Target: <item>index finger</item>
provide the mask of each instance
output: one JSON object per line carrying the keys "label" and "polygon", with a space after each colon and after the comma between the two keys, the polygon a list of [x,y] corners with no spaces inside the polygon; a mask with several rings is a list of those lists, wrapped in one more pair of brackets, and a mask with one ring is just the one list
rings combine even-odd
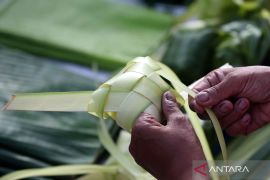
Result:
{"label": "index finger", "polygon": [[199,92],[205,89],[207,89],[218,84],[224,79],[227,74],[233,71],[233,68],[219,68],[221,69],[216,69],[212,71],[205,76],[194,85],[193,89],[195,92]]}

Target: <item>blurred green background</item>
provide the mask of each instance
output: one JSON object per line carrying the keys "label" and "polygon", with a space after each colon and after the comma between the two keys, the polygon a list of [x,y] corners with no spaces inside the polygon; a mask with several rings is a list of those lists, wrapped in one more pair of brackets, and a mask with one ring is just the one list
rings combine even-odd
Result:
{"label": "blurred green background", "polygon": [[[172,68],[183,82],[189,84],[214,69],[228,62],[234,66],[243,66],[261,64],[270,65],[270,3],[266,0],[172,0],[168,1],[162,0],[55,0],[0,0],[0,103],[1,107],[15,92],[74,91],[92,90],[114,74],[130,60],[135,57],[148,55]],[[65,164],[92,163],[103,163],[108,157],[97,136],[95,117],[85,113],[14,112],[0,112],[0,175],[19,169]],[[270,149],[268,139],[270,131],[268,126],[247,137],[236,138],[226,137],[231,159],[269,159]],[[214,153],[218,157],[219,151],[215,134],[210,123],[205,123],[204,127]],[[112,137],[116,140],[121,129],[109,121],[108,126]],[[58,179],[71,179],[74,177],[58,177]],[[242,153],[248,149],[250,153]]]}

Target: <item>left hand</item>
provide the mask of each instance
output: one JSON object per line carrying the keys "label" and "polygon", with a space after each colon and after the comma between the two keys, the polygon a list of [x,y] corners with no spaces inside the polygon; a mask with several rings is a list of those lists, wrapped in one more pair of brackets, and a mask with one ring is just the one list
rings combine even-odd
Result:
{"label": "left hand", "polygon": [[[270,123],[270,81],[269,77],[270,73],[270,67],[262,66],[249,66],[245,67],[242,67],[219,69],[214,70],[204,77],[200,83],[196,85],[195,89],[198,93],[194,100],[190,101],[190,105],[193,110],[202,115],[204,107],[212,108],[216,114],[220,122],[223,129],[225,129],[228,134],[232,136],[245,135],[249,134],[262,127]],[[220,107],[230,110],[220,115],[215,111]],[[234,100],[231,103],[230,100]]]}
{"label": "left hand", "polygon": [[161,180],[169,180],[192,179],[192,160],[204,160],[205,158],[199,141],[188,119],[180,110],[174,96],[169,91],[163,94],[162,103],[163,111],[165,118],[166,124],[164,125],[158,122],[152,115],[144,113],[138,118],[132,130],[132,135],[129,149],[136,162],[155,177]]}

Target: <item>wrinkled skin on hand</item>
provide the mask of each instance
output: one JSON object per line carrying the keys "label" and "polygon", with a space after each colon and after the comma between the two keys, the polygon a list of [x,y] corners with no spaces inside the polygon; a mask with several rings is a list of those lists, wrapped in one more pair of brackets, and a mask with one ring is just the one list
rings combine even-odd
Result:
{"label": "wrinkled skin on hand", "polygon": [[179,109],[174,96],[169,91],[163,94],[162,105],[165,120],[164,124],[159,123],[154,117],[149,114],[143,113],[137,120],[132,130],[131,142],[129,148],[129,150],[136,162],[155,177],[161,180],[165,180],[192,179],[192,160],[205,160],[201,146],[190,123],[185,115]]}
{"label": "wrinkled skin on hand", "polygon": [[213,109],[220,121],[221,125],[229,135],[235,136],[248,134],[265,125],[270,122],[270,67],[260,66],[247,66],[249,67],[244,67],[221,69],[214,70],[204,77],[204,78],[199,84],[194,87],[195,91],[199,92],[194,100],[190,100],[190,107],[195,111],[202,116],[204,116],[204,108],[209,107]]}

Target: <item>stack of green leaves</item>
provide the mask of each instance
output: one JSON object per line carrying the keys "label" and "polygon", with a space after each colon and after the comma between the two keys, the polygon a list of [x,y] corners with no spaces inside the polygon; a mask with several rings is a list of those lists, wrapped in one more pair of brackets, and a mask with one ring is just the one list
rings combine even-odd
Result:
{"label": "stack of green leaves", "polygon": [[[166,41],[162,46],[166,46],[162,59],[163,62],[173,69],[184,82],[191,83],[213,69],[218,67],[228,62],[234,66],[255,65],[265,61],[270,54],[270,5],[266,6],[267,1],[260,0],[248,1],[222,1],[210,0],[212,1],[201,0],[194,3],[190,8],[185,15],[179,18],[179,22],[172,30]],[[185,21],[191,17],[198,18],[187,22]],[[192,69],[192,73],[188,72]]]}
{"label": "stack of green leaves", "polygon": [[[103,150],[97,134],[97,118],[86,113],[54,113],[44,112],[40,113],[32,112],[0,112],[0,176],[8,172],[20,169],[50,166],[54,165],[65,164],[92,163],[97,162]],[[38,57],[8,49],[1,47],[0,52],[0,105],[3,106],[12,93],[19,92],[33,91],[34,92],[43,90],[50,91],[64,91],[66,90],[73,91],[85,89],[93,89],[105,78],[98,79],[96,75],[94,79],[81,75],[77,74],[69,70],[69,66],[52,62],[51,60]],[[117,127],[111,123],[114,121],[109,121],[112,138],[117,135]]]}
{"label": "stack of green leaves", "polygon": [[82,0],[22,0],[18,1],[14,0],[1,1],[0,16],[0,43],[25,50],[32,53],[43,55],[49,57],[54,57],[90,66],[94,62],[103,68],[112,69],[118,68],[124,66],[128,60],[138,56],[149,54],[159,43],[170,26],[173,19],[168,15],[159,13],[133,5],[125,4],[109,0],[100,0],[96,1]]}

